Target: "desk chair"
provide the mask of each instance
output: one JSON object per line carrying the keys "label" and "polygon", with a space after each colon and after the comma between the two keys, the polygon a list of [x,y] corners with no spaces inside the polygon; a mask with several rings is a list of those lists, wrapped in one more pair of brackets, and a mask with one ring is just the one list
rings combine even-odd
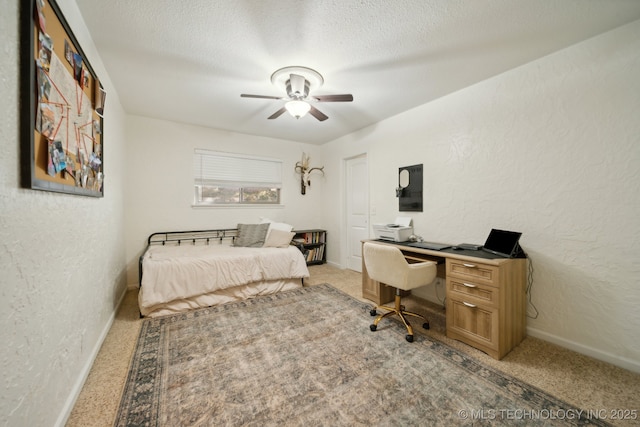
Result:
{"label": "desk chair", "polygon": [[377,316],[377,309],[387,310],[387,312],[378,316],[370,326],[371,331],[376,331],[378,323],[384,318],[391,315],[397,315],[407,328],[406,340],[413,343],[413,329],[405,316],[414,316],[424,320],[423,329],[429,329],[429,324],[426,318],[419,314],[407,311],[401,303],[401,290],[407,291],[419,287],[428,285],[434,281],[437,271],[437,263],[430,261],[411,264],[407,262],[399,248],[394,246],[365,242],[363,246],[363,256],[366,268],[370,278],[374,280],[396,288],[395,307],[380,305],[370,311],[371,316]]}

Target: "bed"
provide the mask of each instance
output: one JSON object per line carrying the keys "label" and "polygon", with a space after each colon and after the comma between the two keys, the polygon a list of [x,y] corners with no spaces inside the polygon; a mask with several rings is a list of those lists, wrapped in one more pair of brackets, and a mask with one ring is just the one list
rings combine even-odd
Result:
{"label": "bed", "polygon": [[277,224],[238,224],[238,228],[196,231],[184,231],[152,233],[147,240],[147,247],[139,261],[140,289],[138,299],[141,316],[156,317],[225,303],[283,291],[300,287],[309,274],[305,259],[299,248],[290,244],[294,232],[278,228]]}

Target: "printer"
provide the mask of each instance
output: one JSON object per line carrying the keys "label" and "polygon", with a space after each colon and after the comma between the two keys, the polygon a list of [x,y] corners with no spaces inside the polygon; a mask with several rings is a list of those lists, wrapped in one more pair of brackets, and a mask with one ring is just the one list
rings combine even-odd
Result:
{"label": "printer", "polygon": [[394,224],[373,224],[372,226],[376,239],[398,242],[403,242],[408,241],[413,232],[412,218],[408,217],[396,217]]}

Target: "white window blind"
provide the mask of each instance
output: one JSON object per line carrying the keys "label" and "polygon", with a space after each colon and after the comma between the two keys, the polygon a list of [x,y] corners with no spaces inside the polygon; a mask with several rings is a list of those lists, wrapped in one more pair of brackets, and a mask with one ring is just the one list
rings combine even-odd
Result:
{"label": "white window blind", "polygon": [[282,188],[282,161],[277,159],[263,158],[258,157],[196,149],[194,156],[194,177],[196,185],[226,185],[244,187],[261,187]]}

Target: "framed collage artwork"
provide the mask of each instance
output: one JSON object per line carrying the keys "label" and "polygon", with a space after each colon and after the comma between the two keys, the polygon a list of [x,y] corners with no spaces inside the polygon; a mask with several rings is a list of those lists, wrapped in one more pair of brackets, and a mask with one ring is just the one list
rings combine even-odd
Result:
{"label": "framed collage artwork", "polygon": [[21,145],[21,185],[26,188],[101,198],[104,194],[103,133],[105,91],[57,4],[54,0],[34,0],[22,2],[21,21],[21,109],[20,113]]}

